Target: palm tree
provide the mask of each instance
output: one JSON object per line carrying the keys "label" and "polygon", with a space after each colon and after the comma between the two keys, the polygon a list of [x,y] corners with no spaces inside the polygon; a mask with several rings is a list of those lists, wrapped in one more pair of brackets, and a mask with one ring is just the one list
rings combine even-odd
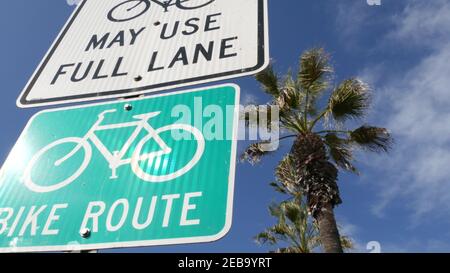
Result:
{"label": "palm tree", "polygon": [[[293,144],[287,156],[291,157],[299,178],[291,182],[290,187],[304,194],[309,212],[317,222],[319,228],[320,238],[325,251],[339,253],[343,252],[339,234],[334,214],[334,208],[342,202],[340,196],[337,183],[338,177],[338,168],[342,170],[357,173],[357,169],[353,164],[354,159],[353,154],[355,148],[373,152],[387,152],[391,147],[392,139],[387,129],[367,125],[363,125],[355,129],[347,129],[346,124],[351,120],[353,124],[364,116],[370,104],[370,94],[371,90],[367,84],[356,78],[346,79],[336,86],[331,85],[333,73],[329,55],[321,48],[314,48],[303,53],[300,59],[298,72],[295,78],[290,71],[281,81],[271,65],[256,76],[264,91],[274,98],[268,105],[279,107],[279,125],[282,132],[289,132],[282,135],[279,140],[294,138]],[[241,158],[253,164],[260,162],[262,156],[268,153],[265,147],[266,142],[260,142],[250,145]],[[329,95],[328,101],[319,99],[328,91]],[[259,114],[271,114],[272,108],[263,108],[268,112]],[[244,117],[249,120],[249,114]],[[321,103],[325,105],[320,107]]]}
{"label": "palm tree", "polygon": [[311,253],[315,248],[319,247],[320,243],[316,226],[308,220],[308,214],[306,206],[298,200],[294,199],[277,204],[270,204],[269,211],[271,215],[277,218],[277,223],[273,226],[258,234],[254,239],[260,244],[280,245],[283,241],[288,246],[279,248],[271,252],[280,253]]}
{"label": "palm tree", "polygon": [[[291,191],[291,190],[285,187],[290,184],[280,179],[279,174],[286,178],[285,174],[294,176],[297,175],[293,165],[289,164],[291,159],[288,156],[282,167],[279,166],[276,171],[277,181],[271,184],[275,190],[284,194],[293,195],[291,199],[284,201],[279,204],[274,203],[269,206],[269,211],[271,215],[277,218],[277,223],[273,226],[258,234],[255,238],[256,242],[260,244],[279,245],[284,243],[286,247],[281,247],[271,252],[280,253],[311,253],[321,245],[317,223],[309,221],[309,216],[307,206],[301,193]],[[340,240],[344,249],[349,249],[353,248],[351,240],[345,236],[341,236]],[[285,172],[284,167],[290,168],[288,172]]]}

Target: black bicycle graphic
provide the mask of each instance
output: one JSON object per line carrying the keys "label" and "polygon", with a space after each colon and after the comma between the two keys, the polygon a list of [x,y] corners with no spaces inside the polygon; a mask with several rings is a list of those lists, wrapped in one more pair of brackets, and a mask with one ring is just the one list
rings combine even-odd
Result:
{"label": "black bicycle graphic", "polygon": [[168,0],[164,1],[152,0],[127,0],[117,5],[110,10],[107,17],[109,21],[116,22],[124,22],[129,21],[141,16],[147,12],[150,8],[152,2],[158,5],[164,9],[164,13],[169,11],[169,7],[174,6],[182,10],[193,10],[201,8],[211,4],[217,0]]}

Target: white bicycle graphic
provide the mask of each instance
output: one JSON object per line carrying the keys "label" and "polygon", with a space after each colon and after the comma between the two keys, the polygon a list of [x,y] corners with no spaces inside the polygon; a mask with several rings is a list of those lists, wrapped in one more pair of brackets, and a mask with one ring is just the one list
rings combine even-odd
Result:
{"label": "white bicycle graphic", "polygon": [[[133,172],[137,177],[146,182],[157,183],[166,182],[172,180],[185,174],[193,168],[202,157],[205,147],[205,141],[201,132],[196,128],[188,125],[180,124],[174,124],[156,129],[152,128],[148,121],[157,116],[162,112],[154,112],[132,116],[136,121],[115,124],[101,125],[107,113],[114,113],[118,110],[112,110],[107,110],[98,115],[98,119],[83,138],[74,137],[64,138],[51,143],[40,150],[35,154],[26,167],[24,174],[24,185],[34,192],[42,193],[53,192],[65,187],[76,180],[84,171],[89,164],[92,157],[92,148],[89,140],[93,143],[107,161],[112,172],[110,179],[117,179],[117,168],[126,165],[130,165]],[[163,140],[160,136],[161,133],[174,130],[183,130],[188,132],[193,135],[197,145],[195,153],[191,160],[182,168],[169,174],[155,175],[151,175],[145,172],[140,166],[140,162],[147,160],[150,162],[161,156],[170,154],[172,150]],[[48,186],[43,186],[32,180],[32,171],[35,164],[45,159],[46,153],[57,146],[69,144],[75,144],[75,148],[66,155],[53,163],[56,168],[74,156],[79,150],[84,150],[84,158],[78,169],[69,177],[61,181]],[[135,127],[135,129],[120,151],[115,151],[111,153],[96,135],[95,132],[129,127]],[[148,134],[138,142],[135,149],[132,154],[131,158],[124,158],[131,145],[138,137],[142,130],[146,130]],[[161,150],[142,154],[142,150],[145,144],[150,140],[154,140]]]}

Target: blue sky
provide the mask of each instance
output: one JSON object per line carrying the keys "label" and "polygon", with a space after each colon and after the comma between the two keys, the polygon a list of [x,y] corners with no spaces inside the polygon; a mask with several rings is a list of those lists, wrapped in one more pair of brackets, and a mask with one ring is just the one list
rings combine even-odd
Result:
{"label": "blue sky", "polygon": [[[351,76],[358,76],[369,82],[374,89],[373,99],[374,103],[366,121],[390,129],[396,140],[395,149],[388,155],[360,154],[358,160],[361,177],[342,173],[338,179],[344,203],[335,210],[343,232],[353,238],[359,251],[366,252],[366,244],[371,241],[379,241],[383,252],[448,252],[450,248],[450,89],[450,2],[443,0],[424,1],[416,0],[381,0],[381,6],[368,6],[365,0],[269,0],[271,58],[279,72],[285,72],[290,66],[295,69],[300,52],[314,46],[324,46],[332,55],[338,81]],[[0,161],[4,160],[30,117],[40,109],[17,109],[15,100],[73,9],[65,0],[16,0],[4,2],[0,14],[0,32],[2,36],[0,44],[0,78],[2,85],[0,115]],[[133,252],[266,252],[269,248],[257,246],[251,237],[273,223],[266,209],[270,202],[282,199],[267,184],[273,180],[273,169],[290,146],[286,142],[279,153],[269,156],[259,165],[253,167],[247,164],[237,164],[234,217],[232,230],[225,238],[215,243],[191,245],[128,249]],[[242,89],[242,100],[263,103],[268,100],[251,77],[227,81],[239,84]],[[247,143],[241,142],[238,149],[242,151]]]}

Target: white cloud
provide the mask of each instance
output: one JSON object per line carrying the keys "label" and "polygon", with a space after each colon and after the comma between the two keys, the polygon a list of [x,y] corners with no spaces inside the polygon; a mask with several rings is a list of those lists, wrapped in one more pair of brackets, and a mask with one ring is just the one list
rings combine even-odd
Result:
{"label": "white cloud", "polygon": [[[380,201],[373,211],[380,214],[393,202],[401,201],[412,213],[413,219],[418,220],[431,213],[435,216],[448,216],[450,212],[450,52],[450,2],[439,0],[435,1],[411,1],[401,14],[395,17],[392,31],[385,36],[386,44],[394,43],[417,52],[428,53],[414,62],[414,66],[403,71],[394,71],[387,66],[381,64],[374,69],[367,69],[362,73],[370,76],[376,87],[382,89],[375,97],[375,120],[390,129],[396,139],[395,149],[388,159],[384,158],[377,167],[385,169],[382,176],[377,178],[380,188]],[[376,78],[372,75],[384,73]]]}
{"label": "white cloud", "polygon": [[241,100],[241,105],[245,105],[243,106],[250,105],[258,105],[258,102],[259,100],[257,96],[252,94],[248,92],[240,92],[244,94]]}
{"label": "white cloud", "polygon": [[368,15],[366,11],[367,5],[363,5],[362,3],[350,3],[347,1],[340,1],[336,3],[336,10],[337,14],[336,19],[336,25],[339,32],[342,38],[346,40],[350,38],[355,38],[358,34],[364,27],[367,22],[367,17]]}
{"label": "white cloud", "polygon": [[332,7],[331,13],[334,18],[335,16],[335,30],[338,35],[339,40],[344,44],[346,49],[350,51],[372,51],[376,49],[376,44],[371,45],[369,48],[358,43],[363,40],[368,36],[378,35],[367,31],[374,25],[387,25],[386,19],[381,16],[374,16],[374,14],[380,14],[383,8],[379,8],[379,6],[368,5],[367,1],[342,0],[340,1],[334,1]]}
{"label": "white cloud", "polygon": [[440,43],[443,39],[448,40],[450,33],[450,17],[448,16],[450,13],[450,3],[446,0],[420,1],[416,0],[412,0],[401,15],[394,18],[395,25],[396,29],[388,35],[388,37],[407,44],[425,45],[433,47],[437,42]]}

